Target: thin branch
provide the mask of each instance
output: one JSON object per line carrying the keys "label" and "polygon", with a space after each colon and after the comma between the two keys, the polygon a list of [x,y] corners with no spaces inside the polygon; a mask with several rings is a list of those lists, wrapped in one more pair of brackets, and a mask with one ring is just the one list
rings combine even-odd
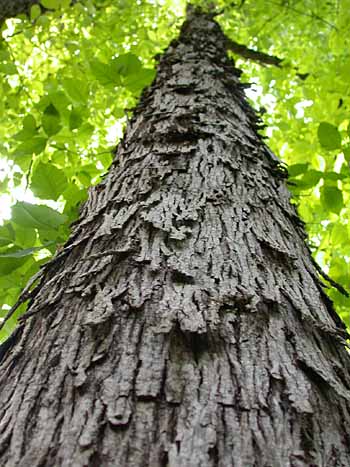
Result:
{"label": "thin branch", "polygon": [[[276,56],[272,56],[263,52],[256,51],[234,41],[230,39],[227,39],[226,47],[233,52],[247,59],[252,60],[259,63],[263,65],[272,65],[281,68],[282,66],[283,59]],[[305,80],[309,75],[309,73],[297,73],[296,74],[301,80]],[[297,71],[299,69],[296,67],[293,68]]]}
{"label": "thin branch", "polygon": [[16,302],[11,308],[6,315],[2,320],[0,324],[0,332],[7,322],[13,315],[18,308],[29,299],[31,298],[31,288],[36,281],[40,278],[41,278],[43,274],[45,269],[43,268],[31,277],[26,286],[25,286]]}
{"label": "thin branch", "polygon": [[282,15],[282,12],[281,12],[276,15],[276,13],[274,16],[267,18],[259,29],[255,34],[256,37],[258,38],[260,34],[263,30],[268,24],[277,20],[280,15]]}
{"label": "thin branch", "polygon": [[31,172],[34,160],[34,157],[32,156],[29,166],[29,167],[26,174],[26,181],[25,192],[26,192],[29,186],[31,174]]}
{"label": "thin branch", "polygon": [[323,278],[324,279],[331,284],[331,286],[338,290],[340,293],[346,297],[349,297],[349,294],[347,290],[342,286],[328,276],[322,269],[319,265],[314,258],[311,258],[314,265],[318,272]]}
{"label": "thin branch", "polygon": [[[302,16],[306,16],[317,20],[338,31],[338,28],[333,24],[329,22],[320,16],[311,11],[311,14],[306,11],[299,10],[289,5],[284,4],[283,7],[298,14]],[[281,4],[272,0],[268,0],[269,2],[270,3],[279,7],[281,7]]]}
{"label": "thin branch", "polygon": [[236,42],[228,38],[226,44],[227,49],[235,53],[240,55],[245,58],[258,62],[264,65],[272,65],[277,67],[281,67],[283,60],[278,57],[266,54],[266,53],[258,51],[251,49],[244,45]]}

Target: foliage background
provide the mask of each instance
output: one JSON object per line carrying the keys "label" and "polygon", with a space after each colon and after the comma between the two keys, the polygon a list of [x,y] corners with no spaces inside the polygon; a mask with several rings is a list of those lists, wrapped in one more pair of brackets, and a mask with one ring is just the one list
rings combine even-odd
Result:
{"label": "foliage background", "polygon": [[[113,150],[120,138],[143,87],[151,82],[155,73],[156,57],[176,35],[184,18],[185,2],[172,0],[81,0],[73,5],[67,0],[42,0],[31,8],[30,15],[8,20],[3,24],[0,43],[0,212],[3,222],[0,228],[0,318],[5,316],[27,282],[67,239],[70,225],[78,216],[80,204],[86,199],[89,186],[98,182],[112,162]],[[309,234],[309,245],[317,261],[331,278],[350,290],[350,228],[349,224],[350,158],[350,130],[349,119],[350,67],[349,50],[350,0],[327,1],[323,0],[253,0],[205,2],[197,0],[199,5],[218,9],[221,13],[217,19],[230,39],[284,59],[281,67],[263,66],[232,56],[244,71],[243,81],[253,84],[247,95],[267,126],[264,132],[269,146],[288,165],[290,190]],[[328,292],[343,319],[350,325],[349,299],[331,287]],[[23,304],[0,332],[0,342],[13,330],[17,316],[25,310]]]}

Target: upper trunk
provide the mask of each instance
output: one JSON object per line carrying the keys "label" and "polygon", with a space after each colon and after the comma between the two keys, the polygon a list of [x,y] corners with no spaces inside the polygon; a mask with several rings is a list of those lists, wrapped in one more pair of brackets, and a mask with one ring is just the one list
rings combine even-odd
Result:
{"label": "upper trunk", "polygon": [[128,466],[132,467],[261,466],[350,466],[349,357],[341,343],[342,325],[323,291],[308,250],[302,225],[290,203],[282,169],[256,132],[257,119],[245,100],[236,70],[225,52],[225,36],[210,16],[192,10],[179,35],[161,59],[156,80],[143,95],[106,179],[92,190],[69,243],[52,262],[15,337],[16,343],[4,358],[0,370],[0,465],[5,466]]}

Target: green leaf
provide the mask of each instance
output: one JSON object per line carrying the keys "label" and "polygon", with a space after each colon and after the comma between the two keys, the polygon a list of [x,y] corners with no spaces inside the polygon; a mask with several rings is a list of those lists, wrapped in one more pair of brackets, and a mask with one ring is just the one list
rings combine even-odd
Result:
{"label": "green leaf", "polygon": [[11,59],[11,55],[10,55],[9,51],[3,48],[3,45],[0,45],[0,62],[5,61]]}
{"label": "green leaf", "polygon": [[9,223],[8,223],[0,227],[0,247],[2,247],[10,244],[14,242],[15,236],[13,228],[11,224]]}
{"label": "green leaf", "polygon": [[37,126],[35,118],[30,114],[23,119],[23,129],[27,131],[30,131],[35,132]]}
{"label": "green leaf", "polygon": [[320,200],[325,209],[328,211],[338,214],[344,205],[343,200],[343,196],[341,190],[334,186],[324,186],[320,189],[321,195]]}
{"label": "green leaf", "polygon": [[154,78],[156,73],[155,70],[148,69],[144,68],[142,68],[138,73],[131,75],[128,76],[124,81],[125,86],[132,92],[136,93],[141,91],[146,85],[149,85]]}
{"label": "green leaf", "polygon": [[107,153],[101,154],[98,156],[99,160],[106,170],[107,169],[108,169],[111,164],[113,159],[112,154],[112,150],[111,153]]}
{"label": "green leaf", "polygon": [[131,53],[127,53],[117,57],[112,60],[111,65],[112,69],[115,74],[119,74],[125,76],[136,74],[142,69],[142,64],[138,58],[138,57]]}
{"label": "green leaf", "polygon": [[27,115],[23,120],[23,129],[19,132],[14,135],[13,138],[20,141],[26,141],[32,138],[32,137],[36,135],[37,131],[37,127],[35,119],[32,115]]}
{"label": "green leaf", "polygon": [[321,122],[318,128],[318,138],[320,143],[325,149],[332,150],[339,149],[341,146],[341,136],[336,126],[333,125],[327,122]]}
{"label": "green leaf", "polygon": [[43,128],[47,135],[51,136],[57,133],[61,130],[62,126],[60,124],[60,115],[56,108],[51,104],[45,108],[42,119],[42,122]]}
{"label": "green leaf", "polygon": [[57,230],[49,229],[40,229],[39,232],[39,238],[41,243],[45,244],[53,241],[55,243],[62,243],[62,240],[58,231]]}
{"label": "green leaf", "polygon": [[347,162],[350,162],[350,146],[346,146],[348,147],[344,147],[343,150],[344,157]]}
{"label": "green leaf", "polygon": [[347,226],[339,223],[335,223],[337,224],[332,224],[331,233],[331,238],[332,242],[336,245],[342,245],[346,243],[348,244],[349,242],[349,236]]}
{"label": "green leaf", "polygon": [[87,199],[87,192],[85,189],[81,189],[76,186],[76,184],[72,183],[67,188],[63,194],[63,196],[66,200],[65,210],[67,207],[69,208],[73,206],[74,207]]}
{"label": "green leaf", "polygon": [[82,123],[83,119],[81,114],[77,109],[73,109],[70,115],[69,120],[69,127],[71,131],[80,127]]}
{"label": "green leaf", "polygon": [[22,248],[28,248],[35,244],[35,243],[37,239],[37,234],[35,228],[26,226],[27,227],[21,227],[15,224],[14,226],[15,232],[16,246],[20,246]]}
{"label": "green leaf", "polygon": [[45,164],[45,163],[40,162],[35,168],[32,175],[30,187],[34,194],[36,196],[43,199],[48,199],[57,200],[62,193],[66,188],[68,183],[64,172],[53,165],[49,163]]}
{"label": "green leaf", "polygon": [[14,185],[15,187],[19,186],[22,182],[23,177],[23,173],[18,171],[15,171],[13,174],[13,179]]}
{"label": "green leaf", "polygon": [[1,72],[7,75],[13,75],[18,73],[18,72],[17,68],[13,62],[9,61],[2,61],[4,62],[0,62],[0,72]]}
{"label": "green leaf", "polygon": [[[58,91],[51,94],[50,95],[49,100],[57,110],[61,115],[67,115],[70,113],[67,109],[71,102],[63,91]],[[47,106],[45,103],[45,107]]]}
{"label": "green leaf", "polygon": [[6,175],[4,179],[0,181],[0,193],[3,192],[7,191],[8,187],[9,180],[10,180],[8,176],[7,177]]}
{"label": "green leaf", "polygon": [[131,92],[139,92],[147,85],[151,82],[155,75],[155,70],[151,69],[147,69],[143,67],[141,62],[137,56],[131,53],[127,53],[113,59],[110,66],[115,80],[117,76],[123,77],[122,82]]}
{"label": "green leaf", "polygon": [[83,142],[90,138],[95,128],[90,124],[88,123],[84,123],[83,125],[79,127],[77,136],[76,136],[78,140],[79,141]]}
{"label": "green leaf", "polygon": [[326,181],[327,180],[333,181],[342,180],[348,177],[344,174],[331,171],[327,172],[324,172],[323,177]]}
{"label": "green leaf", "polygon": [[295,164],[288,166],[288,172],[290,177],[294,177],[304,173],[306,172],[309,166],[309,163],[297,163],[299,164]]}
{"label": "green leaf", "polygon": [[93,75],[102,85],[114,84],[118,85],[121,83],[119,75],[115,73],[110,64],[106,64],[95,58],[89,61],[90,68]]}
{"label": "green leaf", "polygon": [[25,257],[31,255],[35,252],[41,250],[54,243],[53,241],[52,241],[38,247],[33,247],[25,249],[20,249],[13,251],[9,253],[0,253],[0,258],[20,258]]}
{"label": "green leaf", "polygon": [[25,257],[18,258],[8,257],[0,257],[0,275],[3,275],[8,274],[22,266],[27,260],[27,258]]}
{"label": "green leaf", "polygon": [[56,229],[65,222],[66,216],[61,214],[48,206],[31,204],[26,202],[17,202],[12,208],[12,220],[20,226],[29,227],[46,230]]}
{"label": "green leaf", "polygon": [[41,15],[41,9],[39,5],[33,5],[30,10],[30,20],[33,21]]}
{"label": "green leaf", "polygon": [[302,190],[306,190],[311,188],[317,185],[321,178],[323,174],[323,172],[318,171],[311,169],[304,173],[302,177],[298,179],[296,179],[290,180],[297,185],[298,189]]}
{"label": "green leaf", "polygon": [[67,78],[67,79],[62,80],[62,84],[66,93],[70,99],[74,102],[81,104],[85,104],[88,96],[88,89],[86,83],[85,83],[78,79]]}
{"label": "green leaf", "polygon": [[60,0],[41,0],[40,2],[43,7],[49,9],[55,10],[60,8]]}
{"label": "green leaf", "polygon": [[77,173],[76,176],[79,181],[83,186],[88,187],[91,185],[91,177],[89,173],[85,171],[81,171]]}
{"label": "green leaf", "polygon": [[26,141],[18,146],[13,153],[13,155],[17,157],[26,156],[32,156],[33,154],[37,155],[44,151],[46,146],[47,140],[46,138],[40,137],[34,137],[31,139]]}

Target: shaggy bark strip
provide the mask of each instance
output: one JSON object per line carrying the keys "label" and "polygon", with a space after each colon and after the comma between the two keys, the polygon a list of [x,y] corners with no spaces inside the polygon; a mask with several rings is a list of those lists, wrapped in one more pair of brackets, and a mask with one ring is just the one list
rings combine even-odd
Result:
{"label": "shaggy bark strip", "polygon": [[160,60],[156,81],[143,95],[106,179],[91,191],[70,241],[48,269],[13,340],[17,341],[6,354],[0,366],[0,464],[7,467],[98,466],[145,467],[350,466],[350,359],[342,344],[344,329],[325,294],[307,248],[303,227],[289,201],[284,174],[276,158],[257,135],[257,119],[245,100],[238,72],[226,56],[224,35],[210,16],[192,10],[178,37]]}

